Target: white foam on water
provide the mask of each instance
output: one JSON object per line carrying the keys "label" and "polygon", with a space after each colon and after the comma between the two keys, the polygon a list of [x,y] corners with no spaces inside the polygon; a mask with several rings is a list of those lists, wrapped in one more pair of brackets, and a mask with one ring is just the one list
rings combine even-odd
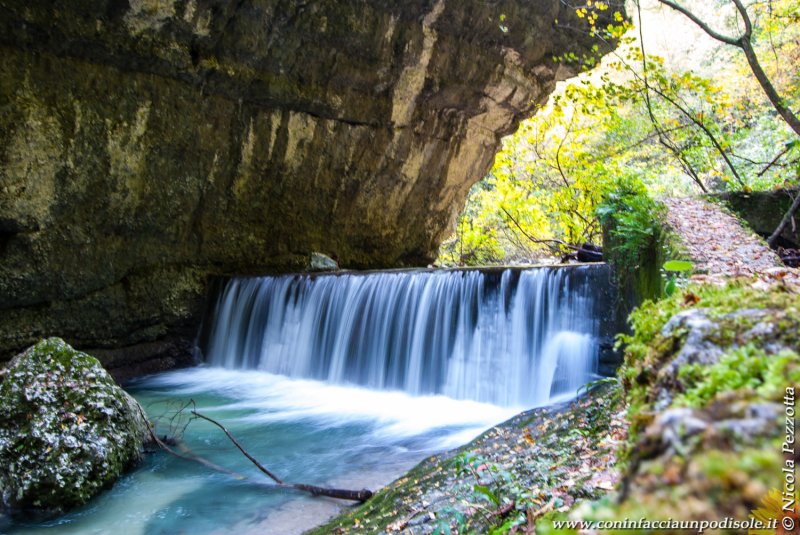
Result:
{"label": "white foam on water", "polygon": [[442,395],[426,396],[414,396],[406,392],[373,390],[358,386],[349,386],[304,379],[295,379],[260,371],[229,370],[215,367],[201,367],[162,374],[147,380],[146,387],[169,389],[175,397],[189,398],[195,395],[216,393],[229,399],[227,403],[204,407],[202,412],[212,415],[216,411],[235,411],[245,413],[237,420],[253,425],[275,422],[305,421],[320,427],[334,427],[352,423],[364,423],[377,443],[389,444],[398,440],[432,434],[440,435],[429,444],[430,449],[441,449],[468,440],[487,428],[507,419],[521,411],[522,407],[504,407],[468,400],[457,400]]}

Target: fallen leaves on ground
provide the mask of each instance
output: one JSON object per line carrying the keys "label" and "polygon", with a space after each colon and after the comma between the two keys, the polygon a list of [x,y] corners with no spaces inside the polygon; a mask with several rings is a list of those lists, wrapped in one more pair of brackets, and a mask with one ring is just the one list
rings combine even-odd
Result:
{"label": "fallen leaves on ground", "polygon": [[800,294],[800,270],[783,266],[777,254],[768,247],[765,241],[744,227],[738,219],[720,206],[698,198],[670,198],[662,201],[667,207],[667,224],[676,234],[695,265],[695,274],[690,277],[691,282],[723,285],[732,278],[747,278],[756,289],[764,290],[778,283],[790,291]]}

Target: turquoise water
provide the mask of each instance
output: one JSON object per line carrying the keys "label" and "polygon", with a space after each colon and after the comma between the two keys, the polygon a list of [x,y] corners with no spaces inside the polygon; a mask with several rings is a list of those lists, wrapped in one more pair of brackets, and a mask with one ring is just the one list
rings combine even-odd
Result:
{"label": "turquoise water", "polygon": [[[386,484],[430,454],[465,443],[485,429],[515,414],[521,409],[437,396],[414,396],[398,391],[374,391],[359,387],[288,378],[259,371],[239,371],[202,367],[170,372],[143,379],[128,388],[153,418],[173,414],[179,405],[193,399],[199,411],[222,422],[251,454],[285,481],[353,489],[376,488]],[[13,533],[102,534],[149,534],[298,533],[324,521],[348,503],[326,498],[314,498],[298,492],[277,488],[237,451],[220,430],[206,422],[195,420],[183,432],[184,441],[196,454],[247,477],[242,481],[160,452],[149,453],[142,464],[85,507],[47,523],[11,525],[1,530]],[[171,432],[162,417],[159,434]],[[172,426],[181,427],[186,421],[175,421]]]}

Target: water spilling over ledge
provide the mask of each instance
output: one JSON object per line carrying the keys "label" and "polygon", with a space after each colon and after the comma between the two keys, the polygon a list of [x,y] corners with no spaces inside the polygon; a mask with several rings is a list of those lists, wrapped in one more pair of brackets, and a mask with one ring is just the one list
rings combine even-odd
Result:
{"label": "water spilling over ledge", "polygon": [[[166,417],[191,399],[202,412],[222,421],[245,447],[284,479],[340,488],[380,488],[431,454],[466,443],[487,428],[511,417],[524,406],[541,405],[560,397],[568,397],[603,364],[602,342],[613,332],[612,277],[607,265],[534,269],[420,270],[231,279],[221,284],[200,337],[209,365],[157,374],[129,384],[129,389],[153,418]],[[228,478],[172,456],[148,456],[142,466],[122,478],[108,493],[51,523],[0,523],[0,531],[14,533],[76,533],[119,531],[130,533],[300,533],[336,513],[341,504],[263,487],[263,477],[215,427],[199,420],[184,430],[183,441],[195,453],[246,476],[246,480]]]}
{"label": "water spilling over ledge", "polygon": [[355,384],[377,389],[403,390],[414,395],[435,394],[508,406],[529,406],[545,404],[555,398],[569,395],[597,375],[601,314],[597,296],[608,282],[606,265],[562,268],[463,270],[421,270],[315,275],[291,275],[233,279],[224,284],[203,334],[206,362],[231,369],[256,369],[291,377],[317,379],[339,384]]}

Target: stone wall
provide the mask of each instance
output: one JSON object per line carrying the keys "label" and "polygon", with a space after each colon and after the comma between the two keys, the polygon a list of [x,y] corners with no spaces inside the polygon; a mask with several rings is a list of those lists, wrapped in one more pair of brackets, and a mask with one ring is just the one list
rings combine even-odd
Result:
{"label": "stone wall", "polygon": [[[765,238],[773,233],[792,204],[794,196],[800,194],[800,190],[782,190],[744,193],[743,192],[729,193],[718,195],[732,211],[747,223],[753,231]],[[800,246],[800,225],[789,223],[780,236],[784,241],[778,245],[789,248],[795,248]]]}

